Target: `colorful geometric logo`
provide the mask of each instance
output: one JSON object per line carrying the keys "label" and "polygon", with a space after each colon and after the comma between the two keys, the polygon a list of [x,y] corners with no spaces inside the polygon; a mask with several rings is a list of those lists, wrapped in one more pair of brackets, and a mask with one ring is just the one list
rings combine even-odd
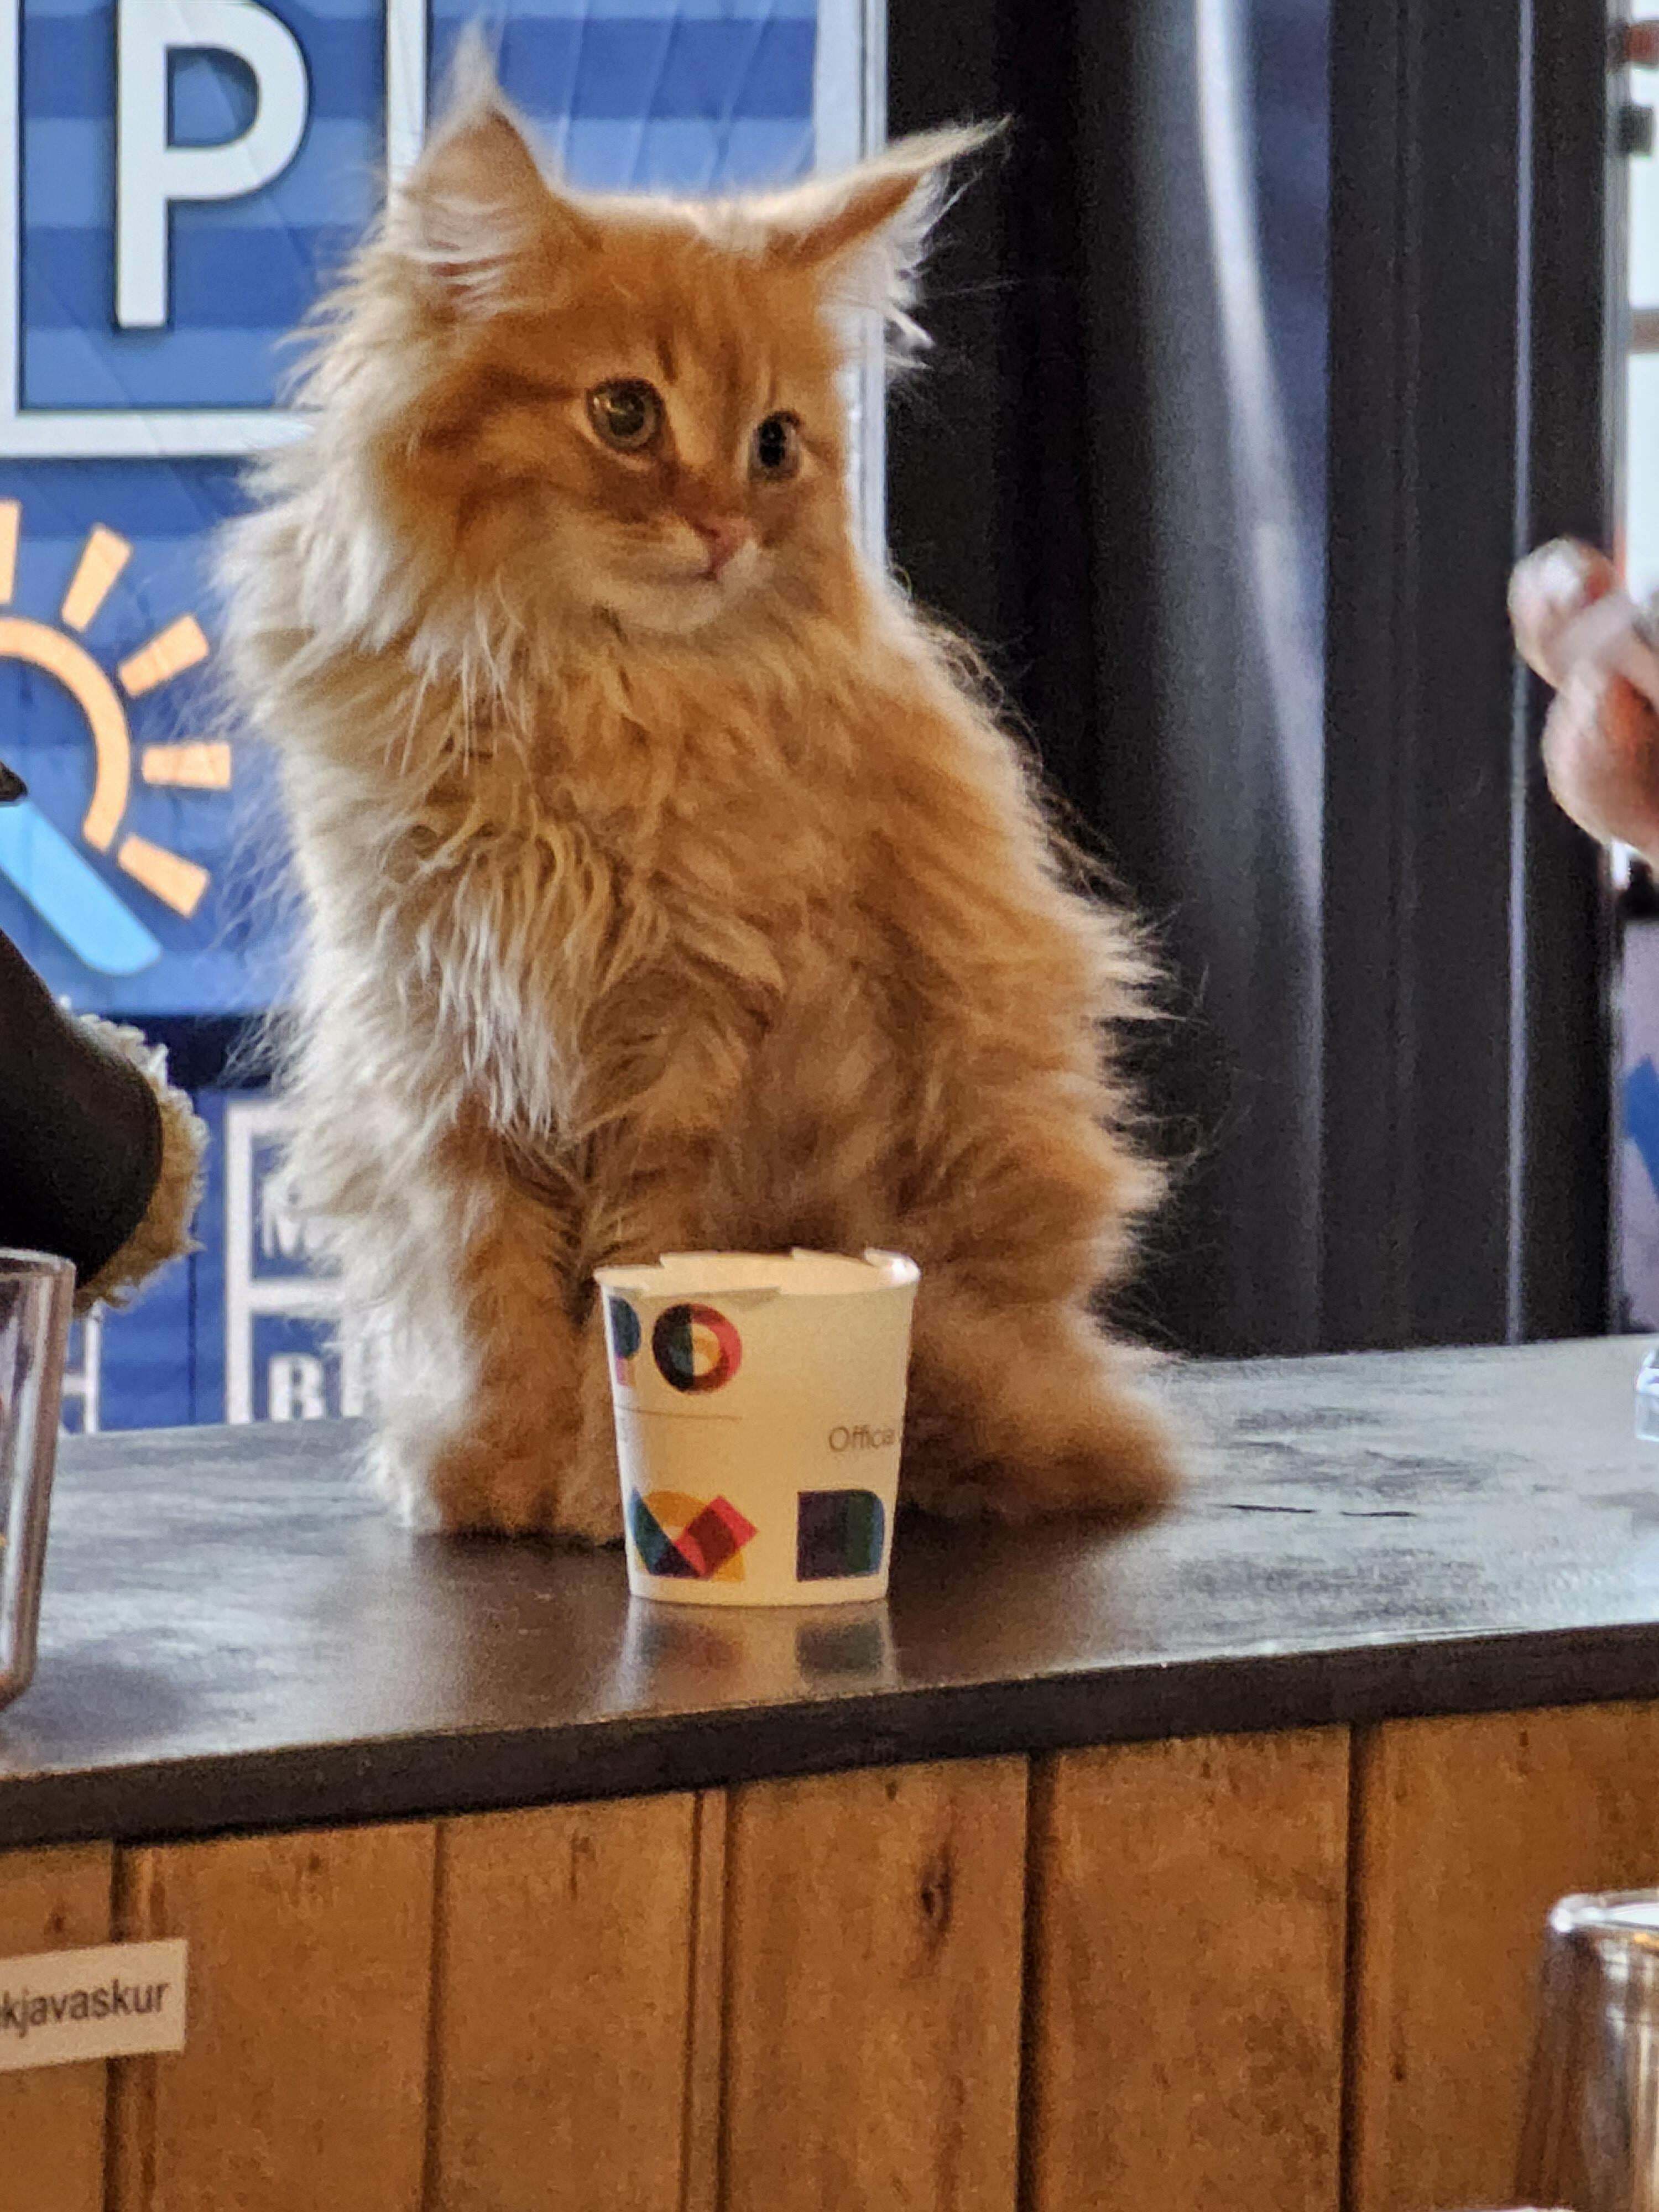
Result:
{"label": "colorful geometric logo", "polygon": [[683,1493],[658,1489],[644,1495],[630,1492],[628,1511],[629,1533],[641,1565],[652,1577],[739,1582],[745,1577],[741,1553],[757,1532],[743,1514],[722,1496],[707,1503]]}
{"label": "colorful geometric logo", "polygon": [[642,1331],[639,1316],[629,1302],[614,1293],[605,1293],[605,1313],[614,1375],[617,1382],[631,1388],[634,1381],[634,1361],[642,1344]]}
{"label": "colorful geometric logo", "polygon": [[663,1311],[653,1330],[652,1348],[656,1365],[665,1381],[676,1390],[686,1394],[705,1394],[722,1388],[736,1375],[742,1358],[742,1340],[733,1323],[714,1308],[700,1304],[678,1304]]}
{"label": "colorful geometric logo", "polygon": [[880,1498],[865,1489],[801,1492],[799,1498],[797,1541],[797,1579],[803,1582],[872,1576],[880,1570],[885,1530],[885,1509]]}

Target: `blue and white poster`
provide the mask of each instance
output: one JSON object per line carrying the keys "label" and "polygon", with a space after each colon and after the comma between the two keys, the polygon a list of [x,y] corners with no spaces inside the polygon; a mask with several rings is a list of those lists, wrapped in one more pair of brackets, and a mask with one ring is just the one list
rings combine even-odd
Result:
{"label": "blue and white poster", "polygon": [[[461,28],[480,14],[454,0],[0,0],[0,754],[29,787],[24,803],[0,811],[0,923],[63,999],[84,1009],[132,1018],[231,1017],[262,1011],[282,994],[283,903],[269,768],[257,747],[228,725],[214,674],[218,623],[210,581],[214,528],[238,508],[244,458],[276,439],[299,434],[283,410],[284,341],[361,234],[391,173],[413,157]],[[508,14],[483,18],[498,44],[502,83],[579,184],[705,191],[799,174],[865,143],[864,0],[517,0]],[[224,1298],[237,1280],[226,1237],[223,1164],[216,1163],[202,1254],[130,1313],[88,1333],[76,1372],[76,1419],[116,1425],[127,1419],[242,1418],[338,1410],[339,1377],[303,1364],[271,1368],[256,1347],[227,1400]],[[270,1358],[304,1363],[323,1340],[317,1307],[237,1307],[230,1342],[283,1341]]]}

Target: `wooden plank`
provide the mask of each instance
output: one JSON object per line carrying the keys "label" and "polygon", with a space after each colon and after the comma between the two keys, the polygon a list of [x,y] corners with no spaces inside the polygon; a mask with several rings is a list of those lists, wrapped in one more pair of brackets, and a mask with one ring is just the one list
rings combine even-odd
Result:
{"label": "wooden plank", "polygon": [[1016,2195],[1026,1771],[1023,1759],[1000,1759],[748,1785],[730,1796],[726,1913],[726,2106],[722,2145],[721,2212],[1012,2212]]}
{"label": "wooden plank", "polygon": [[1358,1751],[1355,2046],[1352,2059],[1351,2212],[1422,2212],[1422,2207],[1511,2204],[1522,2095],[1533,2028],[1533,1984],[1549,1905],[1569,1892],[1659,1884],[1659,1705],[1648,1702],[1391,1723],[1364,1733]]}
{"label": "wooden plank", "polygon": [[695,1917],[686,2089],[686,2118],[680,2212],[724,2212],[720,2203],[720,2136],[724,2109],[725,2042],[724,2027],[727,1801],[724,1791],[704,1791],[698,1795],[695,1875]]}
{"label": "wooden plank", "polygon": [[[22,2206],[52,2207],[52,2212],[103,2212],[105,2122],[108,2066],[99,2061],[0,2075],[0,2156],[3,2160],[5,2199]],[[106,1844],[0,1855],[0,1959],[100,1944],[109,1941],[113,1852]]]}
{"label": "wooden plank", "polygon": [[672,2212],[679,2203],[693,1925],[696,1799],[684,1795],[453,1819],[441,1830],[430,2203],[446,2212]]}
{"label": "wooden plank", "polygon": [[115,2062],[109,2212],[297,2212],[297,2208],[351,2207],[351,2212],[419,2212],[424,2157],[434,1834],[427,1824],[266,1835],[124,1853],[116,1895],[121,1935],[132,1939],[182,1936],[190,1942],[188,2049],[176,2056]]}
{"label": "wooden plank", "polygon": [[1339,2204],[1347,1781],[1346,1729],[1148,1742],[1060,1756],[1038,1768],[1033,1797],[1032,1940],[1024,2204],[1029,2212],[1129,2212],[1161,2205],[1180,2212],[1335,2212]]}

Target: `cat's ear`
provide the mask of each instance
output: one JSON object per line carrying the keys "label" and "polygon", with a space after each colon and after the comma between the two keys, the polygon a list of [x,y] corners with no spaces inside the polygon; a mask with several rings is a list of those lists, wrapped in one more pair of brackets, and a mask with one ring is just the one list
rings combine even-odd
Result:
{"label": "cat's ear", "polygon": [[995,136],[1000,126],[994,125],[947,129],[908,137],[844,175],[812,180],[762,204],[769,259],[820,273],[839,306],[875,312],[886,319],[902,349],[915,349],[927,342],[910,314],[930,234],[949,201],[951,171]]}
{"label": "cat's ear", "polygon": [[502,306],[530,270],[544,281],[561,260],[586,252],[597,242],[593,228],[572,201],[544,177],[522,127],[500,89],[488,51],[476,32],[463,40],[453,68],[447,110],[407,176],[392,188],[385,230],[388,244],[420,270],[434,302],[445,302],[459,313],[488,311]]}

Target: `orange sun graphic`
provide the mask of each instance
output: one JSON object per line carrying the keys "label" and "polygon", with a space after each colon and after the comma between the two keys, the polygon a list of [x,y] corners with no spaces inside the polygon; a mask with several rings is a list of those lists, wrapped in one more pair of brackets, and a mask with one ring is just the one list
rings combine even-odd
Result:
{"label": "orange sun graphic", "polygon": [[[58,626],[10,612],[21,532],[21,502],[0,499],[0,659],[24,662],[52,677],[75,700],[91,738],[94,766],[93,792],[80,825],[81,839],[186,921],[194,915],[212,878],[202,866],[122,826],[131,790],[134,761],[127,702],[142,698],[208,659],[210,645],[193,614],[180,615],[108,672],[82,641],[132,555],[130,542],[100,524],[89,532],[58,611]],[[223,740],[145,744],[138,757],[138,774],[145,785],[225,792],[232,782],[232,747]],[[32,825],[37,857],[73,854],[45,817],[37,814]],[[102,889],[88,871],[77,879],[89,898]],[[93,965],[127,968],[136,963],[125,958]],[[161,949],[135,921],[134,927],[159,956]]]}

